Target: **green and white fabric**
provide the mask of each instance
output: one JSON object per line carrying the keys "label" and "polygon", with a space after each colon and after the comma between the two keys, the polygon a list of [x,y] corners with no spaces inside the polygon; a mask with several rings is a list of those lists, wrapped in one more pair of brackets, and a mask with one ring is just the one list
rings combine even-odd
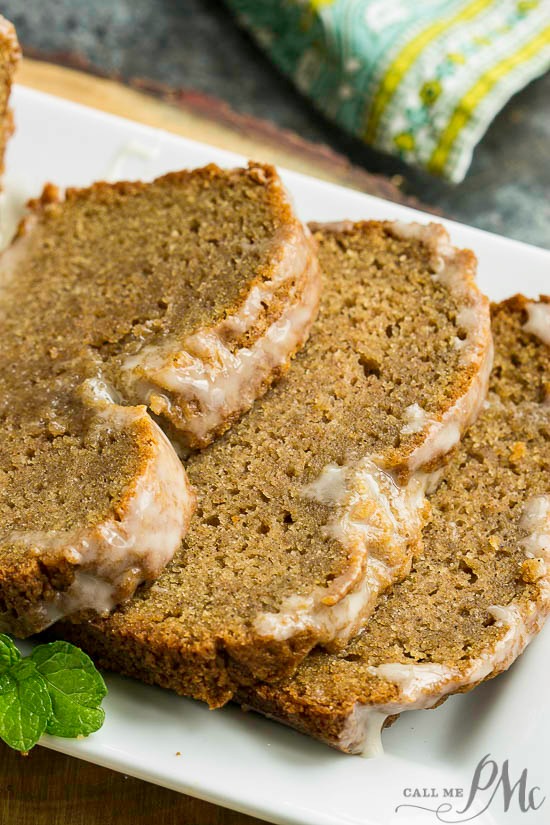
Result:
{"label": "green and white fabric", "polygon": [[514,93],[550,67],[550,0],[353,0],[226,0],[272,58],[324,114],[371,145],[455,182],[462,180],[470,165],[473,149],[497,113]]}

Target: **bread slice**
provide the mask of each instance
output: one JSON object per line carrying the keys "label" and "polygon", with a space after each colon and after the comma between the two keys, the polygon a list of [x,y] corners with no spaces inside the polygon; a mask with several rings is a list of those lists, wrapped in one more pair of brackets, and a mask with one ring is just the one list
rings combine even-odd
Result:
{"label": "bread slice", "polygon": [[444,229],[371,222],[316,230],[325,280],[319,320],[305,348],[296,356],[291,371],[227,434],[185,465],[198,494],[198,510],[182,549],[152,587],[144,589],[108,619],[61,626],[58,632],[86,647],[100,664],[218,705],[230,699],[239,683],[255,677],[274,679],[289,673],[315,644],[340,645],[364,622],[381,590],[408,572],[411,551],[418,539],[423,518],[426,475],[419,470],[453,447],[482,404],[492,355],[488,306],[473,284],[474,254],[451,248]]}
{"label": "bread slice", "polygon": [[21,52],[14,26],[0,15],[0,175],[4,170],[4,156],[7,142],[14,129],[12,112],[9,108],[9,99],[14,75],[21,56]]}
{"label": "bread slice", "polygon": [[63,193],[48,185],[40,200],[33,202],[12,250],[27,271],[39,268],[43,278],[57,289],[58,313],[78,320],[78,332],[83,342],[95,355],[102,374],[130,404],[146,404],[186,447],[203,447],[229,427],[288,366],[292,355],[303,344],[318,310],[320,279],[317,259],[309,234],[295,216],[274,167],[252,163],[245,169],[223,170],[214,165],[166,175],[149,184],[139,182],[99,183],[87,189],[70,189]]}
{"label": "bread slice", "polygon": [[320,276],[310,237],[293,214],[274,169],[250,164],[248,168],[226,171],[213,167],[168,175],[152,183],[97,184],[88,189],[67,191],[63,197],[50,185],[30,208],[14,243],[0,258],[0,603],[1,627],[21,636],[36,632],[63,615],[89,607],[103,613],[131,594],[141,581],[154,579],[180,545],[196,500],[176,453],[142,403],[194,444],[203,444],[225,428],[285,369],[292,354],[304,339],[317,311]]}
{"label": "bread slice", "polygon": [[143,407],[121,406],[114,401],[104,383],[97,379],[87,379],[72,391],[57,392],[48,411],[44,397],[51,392],[52,382],[33,384],[32,391],[43,398],[44,405],[29,404],[28,414],[10,399],[10,408],[3,421],[0,448],[0,515],[2,526],[0,537],[0,629],[24,637],[40,631],[63,616],[85,608],[104,614],[133,593],[142,581],[155,579],[180,545],[194,509],[195,498],[182,465],[169,441]]}
{"label": "bread slice", "polygon": [[434,707],[452,693],[463,692],[507,669],[541,628],[550,608],[550,297],[534,303],[518,296],[492,309],[496,354],[487,407],[458,449],[438,489],[431,498],[432,516],[424,531],[423,543],[407,579],[382,598],[364,633],[336,656],[317,651],[308,657],[291,680],[277,687],[265,685],[240,690],[239,701],[346,752],[374,754],[380,750],[380,728],[402,711]]}

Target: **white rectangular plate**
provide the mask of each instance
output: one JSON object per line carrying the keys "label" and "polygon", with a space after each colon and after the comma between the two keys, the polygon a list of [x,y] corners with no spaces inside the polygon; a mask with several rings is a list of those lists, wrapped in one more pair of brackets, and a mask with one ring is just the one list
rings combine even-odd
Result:
{"label": "white rectangular plate", "polygon": [[[231,707],[213,713],[198,703],[119,677],[109,676],[105,724],[101,731],[82,742],[45,737],[44,746],[274,822],[307,825],[391,825],[461,821],[479,811],[473,822],[483,825],[498,823],[542,825],[550,820],[550,798],[537,810],[521,813],[517,790],[505,815],[501,786],[484,812],[495,785],[486,791],[462,817],[458,813],[465,801],[444,796],[445,789],[458,788],[467,796],[477,762],[488,753],[500,764],[508,758],[512,785],[527,768],[527,788],[542,786],[532,799],[537,804],[545,793],[550,797],[550,779],[547,768],[550,737],[550,706],[546,698],[550,656],[550,631],[542,634],[508,673],[467,695],[453,697],[437,710],[406,713],[384,736],[385,756],[370,760],[346,756],[263,718]],[[38,195],[46,180],[65,185],[85,185],[104,177],[148,179],[168,171],[215,162],[224,166],[243,163],[241,157],[19,87],[13,93],[17,131],[9,146],[3,212],[12,225],[26,198]],[[533,296],[550,289],[550,252],[445,220],[454,244],[473,248],[479,259],[479,283],[495,301],[518,291]],[[430,221],[433,216],[291,172],[282,172],[302,219],[328,220],[370,218]],[[398,808],[406,802],[432,809],[451,800],[454,810],[438,814],[418,808]],[[428,789],[429,797],[410,796],[415,788]]]}

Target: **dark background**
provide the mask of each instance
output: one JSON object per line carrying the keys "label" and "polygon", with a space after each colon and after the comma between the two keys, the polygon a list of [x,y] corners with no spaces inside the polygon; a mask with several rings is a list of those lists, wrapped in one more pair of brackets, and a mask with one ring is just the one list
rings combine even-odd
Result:
{"label": "dark background", "polygon": [[226,100],[234,109],[276,122],[310,140],[325,143],[371,171],[404,176],[403,189],[458,219],[492,231],[550,248],[550,75],[540,79],[518,94],[495,120],[476,151],[470,172],[462,184],[451,186],[404,167],[400,162],[373,152],[326,122],[276,69],[235,22],[222,3],[211,0],[3,0],[0,11],[15,23],[21,44],[48,53],[70,52],[78,54],[103,71],[118,74],[123,78],[142,77],[179,87],[196,89]]}

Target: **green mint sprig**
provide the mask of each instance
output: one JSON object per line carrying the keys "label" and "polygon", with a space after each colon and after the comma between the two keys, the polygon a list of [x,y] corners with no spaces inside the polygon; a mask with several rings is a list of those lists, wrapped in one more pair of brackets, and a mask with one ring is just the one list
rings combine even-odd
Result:
{"label": "green mint sprig", "polygon": [[0,738],[11,747],[22,752],[28,752],[46,732],[59,737],[73,738],[86,736],[100,729],[104,720],[104,712],[100,705],[107,692],[105,682],[91,660],[83,651],[69,643],[61,641],[36,646],[28,657],[23,657],[11,639],[0,633]]}

